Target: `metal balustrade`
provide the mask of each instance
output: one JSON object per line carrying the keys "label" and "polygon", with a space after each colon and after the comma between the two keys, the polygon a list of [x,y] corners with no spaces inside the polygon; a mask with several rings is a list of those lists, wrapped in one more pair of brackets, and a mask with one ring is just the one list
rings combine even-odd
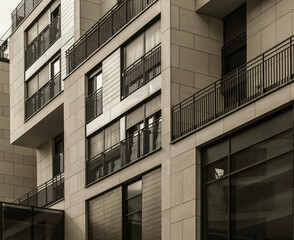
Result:
{"label": "metal balustrade", "polygon": [[67,67],[67,73],[72,72],[78,66],[87,58],[104,44],[124,27],[134,18],[137,16],[153,3],[158,0],[121,0],[109,11],[93,26],[72,46],[66,51]]}
{"label": "metal balustrade", "polygon": [[223,76],[234,70],[238,67],[246,63],[246,59],[247,43],[246,34],[243,34],[229,43],[222,47],[222,76]]}
{"label": "metal balustrade", "polygon": [[60,154],[56,154],[53,158],[53,176],[56,176],[63,172],[64,172],[64,153],[58,153]]}
{"label": "metal balustrade", "polygon": [[159,45],[154,48],[147,53],[138,60],[123,71],[122,76],[122,98],[124,98],[157,76],[161,73],[161,46]]}
{"label": "metal balustrade", "polygon": [[40,186],[21,197],[17,199],[12,203],[23,205],[37,207],[45,207],[50,205],[64,198],[64,175],[65,174],[61,173]]}
{"label": "metal balustrade", "polygon": [[251,101],[268,93],[273,90],[290,82],[293,80],[293,41],[294,37],[292,36],[261,55],[236,69],[219,80],[172,107],[172,140],[177,139],[193,131],[218,118]]}
{"label": "metal balustrade", "polygon": [[161,118],[152,124],[136,132],[132,135],[108,149],[93,158],[88,160],[86,164],[87,176],[87,184],[90,184],[120,169],[128,164],[133,162],[146,155],[160,148],[161,146]]}
{"label": "metal balustrade", "polygon": [[25,64],[26,70],[36,62],[61,36],[61,20],[60,16],[59,16],[38,35],[27,47],[25,51]]}
{"label": "metal balustrade", "polygon": [[62,88],[61,83],[61,74],[59,73],[49,81],[31,97],[27,100],[26,101],[26,119],[27,119],[37,112],[37,111],[43,107],[60,92],[61,92]]}
{"label": "metal balustrade", "polygon": [[101,114],[102,114],[102,88],[100,88],[89,96],[86,100],[86,117],[87,123],[88,123]]}
{"label": "metal balustrade", "polygon": [[14,10],[11,15],[12,25],[12,32],[21,24],[25,17],[26,18],[38,4],[41,0],[22,0]]}

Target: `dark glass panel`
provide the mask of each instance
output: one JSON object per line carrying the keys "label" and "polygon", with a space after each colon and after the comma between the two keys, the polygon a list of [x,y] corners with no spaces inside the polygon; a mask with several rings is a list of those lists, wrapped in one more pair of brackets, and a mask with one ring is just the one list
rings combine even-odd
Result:
{"label": "dark glass panel", "polygon": [[142,208],[142,195],[139,195],[135,197],[128,200],[128,214],[132,214],[133,213],[141,210]]}
{"label": "dark glass panel", "polygon": [[142,193],[142,181],[140,181],[142,180],[138,181],[132,184],[127,187],[128,189],[127,188],[128,192],[128,199],[129,199]]}
{"label": "dark glass panel", "polygon": [[203,151],[203,164],[206,165],[212,163],[225,157],[229,154],[228,140],[226,139],[224,140],[206,148]]}
{"label": "dark glass panel", "polygon": [[128,225],[127,230],[127,239],[130,240],[138,240],[142,239],[142,213],[141,212],[128,216],[127,225]]}
{"label": "dark glass panel", "polygon": [[26,207],[6,204],[3,204],[2,211],[2,220],[3,240],[17,240],[32,239],[31,233],[32,219],[32,214],[31,209],[30,207]]}
{"label": "dark glass panel", "polygon": [[281,240],[292,239],[292,157],[290,153],[277,158],[238,174],[232,176],[231,181],[231,231],[232,239],[277,239]]}
{"label": "dark glass panel", "polygon": [[267,120],[265,120],[260,124],[254,127],[245,130],[241,132],[236,135],[231,137],[231,153],[235,153],[239,151],[255,144],[276,135],[285,131],[291,128],[293,124],[292,110],[283,112]]}
{"label": "dark glass panel", "polygon": [[51,209],[50,211],[43,209],[34,209],[34,239],[37,240],[43,240],[47,239],[62,240],[63,238],[63,218],[62,213],[58,212],[53,212]]}
{"label": "dark glass panel", "polygon": [[224,176],[228,174],[228,161],[227,157],[214,163],[204,167],[203,170],[203,183],[206,183],[214,180],[219,179]]}
{"label": "dark glass panel", "polygon": [[221,180],[204,187],[203,190],[203,199],[205,199],[204,203],[203,226],[203,235],[205,240],[221,240],[228,239],[228,179],[226,178]]}
{"label": "dark glass panel", "polygon": [[292,150],[292,131],[287,131],[287,132],[279,135],[275,137],[253,146],[238,153],[231,156],[231,171],[235,171],[251,165],[260,161],[265,160]]}

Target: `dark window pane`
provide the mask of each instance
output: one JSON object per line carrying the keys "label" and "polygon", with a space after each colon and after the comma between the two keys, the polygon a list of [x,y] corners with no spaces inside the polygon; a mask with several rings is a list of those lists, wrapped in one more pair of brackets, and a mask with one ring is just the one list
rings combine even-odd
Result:
{"label": "dark window pane", "polygon": [[204,167],[203,175],[203,179],[204,183],[206,183],[214,180],[219,179],[224,176],[228,174],[228,162],[227,158],[222,159],[210,165]]}
{"label": "dark window pane", "polygon": [[226,139],[222,141],[206,148],[203,151],[203,164],[206,165],[212,163],[225,157],[229,154],[228,150],[229,150],[228,144],[228,140]]}
{"label": "dark window pane", "polygon": [[133,198],[131,197],[137,196],[137,195],[142,193],[142,181],[140,181],[142,180],[138,181],[128,186],[128,199]]}
{"label": "dark window pane", "polygon": [[141,210],[142,208],[142,195],[139,195],[135,197],[128,200],[128,214],[132,214],[133,213]]}
{"label": "dark window pane", "polygon": [[231,156],[231,171],[233,171],[244,168],[245,167],[263,160],[265,160],[292,150],[292,131],[287,131],[287,132],[279,135],[275,137],[261,143],[253,146],[240,152]]}
{"label": "dark window pane", "polygon": [[227,178],[221,180],[214,183],[210,184],[203,189],[203,199],[205,199],[204,205],[203,224],[203,235],[205,240],[220,240],[225,239],[227,240],[228,234],[228,182]]}
{"label": "dark window pane", "polygon": [[142,213],[140,212],[135,214],[134,214],[128,217],[127,238],[129,240],[138,240],[142,239]]}
{"label": "dark window pane", "polygon": [[277,239],[281,240],[292,239],[292,159],[291,154],[287,154],[265,163],[233,176],[231,180],[231,233],[234,239]]}

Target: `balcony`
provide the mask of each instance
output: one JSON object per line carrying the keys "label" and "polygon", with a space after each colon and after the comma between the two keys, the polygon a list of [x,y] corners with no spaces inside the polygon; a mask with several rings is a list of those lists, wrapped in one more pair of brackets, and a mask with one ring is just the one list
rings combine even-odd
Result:
{"label": "balcony", "polygon": [[40,89],[31,97],[26,101],[26,120],[36,113],[36,112],[42,108],[56,96],[60,93],[62,89],[61,82],[61,75],[59,72],[57,75],[50,80]]}
{"label": "balcony", "polygon": [[45,183],[23,196],[18,199],[16,199],[13,203],[27,206],[36,207],[46,207],[51,205],[63,199],[64,197],[64,175],[65,174],[61,173]]}
{"label": "balcony", "polygon": [[21,24],[24,19],[25,18],[31,13],[34,8],[38,5],[41,0],[22,0],[19,4],[14,10],[11,15],[12,25],[12,32]]}
{"label": "balcony", "polygon": [[1,210],[0,224],[1,228],[0,233],[0,239],[6,239],[4,240],[12,239],[16,240],[21,239],[27,240],[40,239],[49,239],[60,240],[64,239],[64,211],[59,210],[47,209],[32,207],[24,206],[8,203],[0,202],[0,212]]}
{"label": "balcony", "polygon": [[247,39],[246,38],[246,34],[242,34],[242,35],[238,37],[231,42],[225,45],[222,49],[222,76],[226,75],[227,74],[246,63],[246,55],[247,47],[246,49],[247,44],[246,43]]}
{"label": "balcony", "polygon": [[294,37],[292,36],[266,52],[236,69],[219,80],[172,107],[172,140],[175,140],[188,134],[200,128],[214,120],[219,118],[224,115],[229,113],[243,105],[247,104],[294,80],[293,79],[293,43]]}
{"label": "balcony", "polygon": [[25,66],[26,70],[36,62],[61,36],[61,20],[60,16],[59,16],[38,35],[27,47],[25,51]]}
{"label": "balcony", "polygon": [[95,92],[90,95],[86,100],[86,119],[87,123],[88,123],[101,114],[102,114],[102,89],[100,88]]}
{"label": "balcony", "polygon": [[111,38],[120,31],[132,20],[140,14],[157,0],[121,0],[109,11],[90,29],[72,46],[68,49],[66,53],[67,63],[67,73],[71,72],[76,68],[85,60],[98,49],[104,45]]}
{"label": "balcony", "polygon": [[150,81],[161,73],[161,46],[159,45],[154,48],[147,53],[140,59],[123,71],[122,76],[122,98],[126,97],[133,92]]}
{"label": "balcony", "polygon": [[131,163],[157,150],[161,147],[161,119],[155,122],[147,127],[143,129],[138,131],[129,137],[91,159],[86,162],[87,177],[86,181],[88,186],[89,185],[108,175],[121,169]]}

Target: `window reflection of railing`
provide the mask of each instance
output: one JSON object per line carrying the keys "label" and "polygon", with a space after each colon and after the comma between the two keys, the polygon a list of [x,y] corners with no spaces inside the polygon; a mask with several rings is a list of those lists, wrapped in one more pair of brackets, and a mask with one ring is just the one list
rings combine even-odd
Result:
{"label": "window reflection of railing", "polygon": [[161,146],[161,118],[155,122],[144,128],[136,132],[131,136],[122,141],[91,159],[88,160],[86,164],[87,172],[87,184],[90,184],[120,169],[130,163],[160,148]]}
{"label": "window reflection of railing", "polygon": [[245,104],[283,85],[292,81],[294,76],[294,49],[293,47],[294,37],[292,36],[261,55],[234,70],[219,80],[172,107],[172,139],[175,140],[195,130],[233,110],[240,106]]}
{"label": "window reflection of railing", "polygon": [[61,81],[61,74],[59,73],[40,89],[31,97],[26,101],[26,120],[49,102],[52,99],[62,90]]}
{"label": "window reflection of railing", "polygon": [[127,96],[148,82],[157,76],[161,73],[161,48],[160,46],[156,46],[155,48],[151,50],[147,53],[140,59],[123,71],[122,76],[122,96],[123,98]]}
{"label": "window reflection of railing", "polygon": [[77,67],[87,58],[111,38],[118,32],[127,24],[134,18],[142,12],[149,6],[158,0],[121,0],[108,12],[72,46],[68,49],[66,53],[67,63],[67,73],[71,72]]}
{"label": "window reflection of railing", "polygon": [[50,205],[64,198],[64,175],[63,173],[61,174],[56,176],[25,195],[19,198],[12,203],[30,206],[39,207],[45,207]]}
{"label": "window reflection of railing", "polygon": [[27,70],[30,66],[31,66],[60,38],[61,34],[61,20],[60,16],[59,16],[38,35],[35,40],[28,45],[25,51],[25,64]]}
{"label": "window reflection of railing", "polygon": [[87,123],[88,123],[96,117],[102,114],[102,89],[100,88],[95,92],[90,95],[86,100],[86,117]]}

